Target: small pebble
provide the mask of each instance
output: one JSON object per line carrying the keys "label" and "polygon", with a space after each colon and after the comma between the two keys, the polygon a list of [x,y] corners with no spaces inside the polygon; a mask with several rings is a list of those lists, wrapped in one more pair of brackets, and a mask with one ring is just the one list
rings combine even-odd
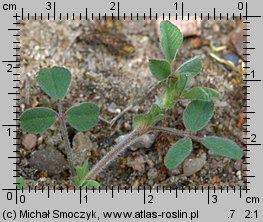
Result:
{"label": "small pebble", "polygon": [[150,168],[147,174],[149,180],[153,180],[157,178],[158,174],[158,172],[156,168]]}
{"label": "small pebble", "polygon": [[234,162],[234,166],[233,166],[235,170],[241,170],[243,161],[241,160],[237,160]]}
{"label": "small pebble", "polygon": [[238,170],[236,174],[238,178],[240,181],[242,178],[242,173],[239,169],[239,172]]}
{"label": "small pebble", "polygon": [[47,172],[48,175],[51,176],[59,175],[63,170],[67,164],[65,159],[63,155],[57,150],[56,149],[47,147],[47,148],[42,149],[36,151],[31,154],[29,161],[29,165],[33,168],[37,169],[40,172]]}
{"label": "small pebble", "polygon": [[185,176],[190,176],[195,173],[201,170],[202,168],[206,163],[206,161],[200,158],[195,158],[191,159],[186,159],[183,164],[183,172]]}
{"label": "small pebble", "polygon": [[22,144],[26,150],[30,151],[31,150],[37,145],[37,136],[33,134],[26,134],[23,139],[22,142]]}
{"label": "small pebble", "polygon": [[[239,56],[234,53],[226,53],[228,54],[224,54],[223,57],[224,60],[231,62],[236,66],[238,66],[239,62]],[[228,69],[230,68],[226,65],[225,67]]]}
{"label": "small pebble", "polygon": [[219,25],[215,23],[213,26],[213,31],[216,33],[220,31],[220,26]]}
{"label": "small pebble", "polygon": [[244,37],[243,35],[247,33],[243,30],[243,25],[241,22],[239,26],[238,25],[234,32],[231,33],[230,38],[230,42],[235,50],[235,51],[242,59],[246,59],[244,57],[244,52],[243,45]]}
{"label": "small pebble", "polygon": [[95,146],[90,139],[90,132],[82,133],[84,132],[79,132],[74,136],[72,145],[72,154],[74,165],[82,165],[87,158],[88,157],[91,155],[91,151],[95,148],[96,148],[96,144]]}
{"label": "small pebble", "polygon": [[[175,16],[171,16],[170,21],[174,24],[179,27],[182,32],[184,37],[193,36],[200,36],[201,34],[202,29],[201,22],[201,18],[199,17],[196,18],[196,21],[194,17],[190,17],[189,20],[186,18],[185,17],[183,21],[181,16],[178,16],[178,17],[177,21]],[[160,35],[159,30],[160,24],[163,19],[163,18],[164,17],[159,17],[156,22],[156,27],[158,36]],[[168,21],[169,17],[165,15],[164,19]]]}
{"label": "small pebble", "polygon": [[107,111],[108,109],[108,112],[112,113],[116,113],[116,105],[113,101],[108,107]]}
{"label": "small pebble", "polygon": [[127,166],[132,167],[133,169],[133,170],[141,172],[144,172],[145,168],[145,164],[146,162],[143,156],[139,155],[135,157],[128,157],[127,162]]}

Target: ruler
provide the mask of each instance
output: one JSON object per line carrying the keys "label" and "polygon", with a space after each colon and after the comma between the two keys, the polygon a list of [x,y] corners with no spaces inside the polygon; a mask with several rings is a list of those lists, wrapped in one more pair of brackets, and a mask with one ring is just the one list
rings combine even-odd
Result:
{"label": "ruler", "polygon": [[[263,200],[262,185],[263,177],[261,172],[263,151],[261,143],[262,133],[261,123],[263,118],[261,101],[262,87],[260,71],[260,66],[262,46],[261,37],[262,18],[259,3],[244,1],[209,1],[201,0],[197,2],[185,1],[147,1],[142,2],[137,0],[128,2],[122,1],[104,1],[94,2],[82,1],[77,3],[58,0],[56,1],[4,1],[0,4],[2,33],[1,42],[1,63],[2,79],[0,88],[2,105],[0,122],[2,126],[1,131],[2,146],[1,165],[1,220],[10,221],[80,221],[84,220],[95,221],[99,220],[104,221],[169,221],[173,220],[186,221],[263,221]],[[16,147],[21,143],[19,130],[20,97],[19,92],[20,84],[18,76],[24,74],[19,72],[21,52],[20,43],[20,23],[29,20],[44,20],[51,21],[65,19],[70,21],[79,19],[84,20],[93,19],[105,20],[111,18],[140,20],[145,19],[155,20],[160,16],[164,17],[181,16],[187,21],[192,16],[210,20],[232,20],[236,18],[242,19],[246,33],[244,37],[244,76],[243,81],[245,90],[244,99],[245,117],[244,131],[246,135],[244,144],[245,148],[244,165],[246,165],[244,187],[202,187],[158,187],[154,188],[142,186],[135,189],[128,187],[124,189],[117,187],[108,187],[104,190],[91,190],[83,189],[77,190],[47,188],[38,190],[35,186],[23,191],[17,189],[15,179],[17,172],[16,166],[19,162]]]}

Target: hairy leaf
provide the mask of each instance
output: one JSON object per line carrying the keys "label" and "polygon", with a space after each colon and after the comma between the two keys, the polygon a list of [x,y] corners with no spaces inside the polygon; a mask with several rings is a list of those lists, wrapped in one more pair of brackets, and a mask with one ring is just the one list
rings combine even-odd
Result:
{"label": "hairy leaf", "polygon": [[52,68],[45,68],[40,70],[37,74],[36,79],[41,88],[51,97],[57,99],[61,99],[66,95],[71,79],[71,75],[70,71],[62,67],[58,67],[56,66]]}
{"label": "hairy leaf", "polygon": [[184,92],[182,95],[182,97],[186,99],[197,100],[207,101],[211,101],[211,98],[209,94],[201,87],[194,87],[188,91]]}
{"label": "hairy leaf", "polygon": [[196,56],[182,64],[176,71],[180,73],[182,75],[187,74],[190,79],[192,79],[194,77],[201,71],[202,67],[201,61],[199,56]]}
{"label": "hairy leaf", "polygon": [[27,109],[20,117],[20,121],[21,129],[24,131],[32,133],[40,133],[46,130],[53,125],[56,120],[57,117],[57,113],[53,110],[48,108],[41,107],[37,107],[35,108]]}
{"label": "hairy leaf", "polygon": [[207,136],[203,138],[202,137],[201,143],[208,149],[209,149],[215,153],[215,154],[235,159],[241,159],[243,155],[242,149],[234,142],[228,139],[222,138],[215,136]]}
{"label": "hairy leaf", "polygon": [[78,105],[73,106],[66,111],[66,118],[68,122],[71,126],[79,131],[86,131],[92,128],[97,124],[99,117],[99,109],[97,105],[93,103],[85,102],[87,103],[76,104]]}
{"label": "hairy leaf", "polygon": [[183,36],[179,28],[171,23],[170,21],[162,21],[160,25],[160,42],[161,48],[167,60],[168,60],[171,62],[175,57],[177,52],[181,45],[183,41]]}
{"label": "hairy leaf", "polygon": [[220,97],[220,93],[216,90],[212,88],[207,87],[203,87],[201,88],[207,92],[205,93],[208,93],[211,98],[214,97]]}
{"label": "hairy leaf", "polygon": [[213,114],[214,108],[214,104],[211,100],[210,102],[194,100],[188,105],[184,111],[183,116],[183,120],[185,127],[189,130],[193,132],[196,132],[201,129],[208,123],[211,118]]}
{"label": "hairy leaf", "polygon": [[192,149],[192,140],[189,138],[185,138],[178,140],[175,144],[174,143],[168,151],[164,159],[164,163],[166,167],[170,170],[172,170],[183,162],[183,161],[190,153]]}
{"label": "hairy leaf", "polygon": [[186,99],[197,100],[207,101],[211,101],[212,97],[218,97],[220,96],[219,92],[211,88],[203,87],[194,87],[188,91],[185,91],[182,95],[182,97]]}
{"label": "hairy leaf", "polygon": [[160,60],[150,59],[148,64],[150,69],[152,73],[158,81],[163,80],[167,78],[171,72],[171,70],[170,63],[168,61],[164,60]]}

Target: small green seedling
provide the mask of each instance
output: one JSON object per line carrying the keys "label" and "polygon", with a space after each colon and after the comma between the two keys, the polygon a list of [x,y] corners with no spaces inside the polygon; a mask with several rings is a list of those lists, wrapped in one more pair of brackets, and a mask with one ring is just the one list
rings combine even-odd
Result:
{"label": "small green seedling", "polygon": [[[175,59],[177,52],[181,45],[183,40],[183,35],[179,29],[169,21],[162,21],[160,27],[160,45],[166,60],[149,59],[149,67],[155,78],[161,82],[165,89],[165,91],[157,105],[155,105],[148,114],[142,114],[134,118],[134,124],[137,128],[141,125],[146,125],[150,127],[154,126],[157,121],[165,117],[164,112],[166,110],[174,107],[175,103],[181,99],[186,99],[191,101],[183,112],[183,123],[188,132],[184,133],[185,138],[178,140],[168,151],[164,159],[164,164],[169,170],[173,170],[177,166],[182,163],[185,158],[189,155],[192,150],[192,140],[200,142],[208,149],[219,155],[235,159],[240,159],[243,155],[242,150],[237,144],[230,140],[214,136],[208,136],[201,138],[192,135],[205,127],[213,115],[214,109],[214,104],[211,98],[220,96],[219,92],[214,89],[205,87],[190,87],[190,84],[193,78],[201,71],[202,67],[200,57],[195,57],[189,60],[173,71],[170,63]],[[177,133],[170,129],[170,133]],[[158,111],[153,112],[153,108]],[[159,105],[159,109],[155,106]]]}
{"label": "small green seedling", "polygon": [[25,190],[27,187],[25,180],[20,176],[21,177],[16,177],[16,185],[17,189],[21,190]]}
{"label": "small green seedling", "polygon": [[72,178],[71,180],[74,184],[76,186],[79,188],[84,187],[93,188],[98,189],[100,185],[97,181],[93,180],[87,180],[86,178],[89,172],[88,165],[88,161],[85,161],[83,165],[82,166],[78,166],[76,167],[76,171],[77,175]]}
{"label": "small green seedling", "polygon": [[[77,166],[76,171],[77,175],[74,174],[74,168],[71,163],[72,182],[78,187],[84,186],[98,188],[99,184],[93,179],[121,153],[136,141],[143,134],[156,131],[174,134],[175,136],[184,138],[178,140],[168,151],[164,159],[165,166],[170,170],[172,170],[183,162],[193,149],[193,141],[200,143],[215,154],[235,159],[241,159],[243,155],[242,149],[234,142],[228,139],[215,136],[207,136],[200,138],[194,134],[204,128],[207,124],[213,115],[214,109],[213,97],[220,97],[219,92],[211,88],[201,86],[195,87],[191,87],[192,79],[201,71],[202,67],[200,57],[195,57],[185,62],[175,70],[171,66],[183,41],[183,36],[180,30],[169,21],[162,21],[160,27],[160,46],[166,59],[149,59],[149,67],[154,77],[158,80],[160,85],[164,88],[164,92],[147,113],[135,116],[133,120],[134,124],[134,128],[132,132],[117,144],[89,171],[87,161],[81,166]],[[66,151],[69,159],[71,159],[71,153],[70,144],[67,137],[66,121],[74,128],[80,131],[85,131],[95,126],[98,120],[99,110],[95,104],[91,103],[83,103],[69,108],[66,112],[66,118],[62,110],[61,100],[59,101],[58,108],[59,113],[48,108],[40,107],[26,110],[20,117],[21,127],[25,132],[38,133],[42,132],[51,126],[57,118],[60,120],[60,125],[63,138],[65,142]],[[37,81],[43,90],[51,97],[57,99],[61,99],[65,96],[71,80],[71,74],[67,69],[60,67],[54,67],[50,69],[42,69],[37,75]],[[174,107],[180,99],[189,100],[189,103],[183,113],[182,119],[186,130],[184,131],[173,128],[166,128],[155,125],[161,120],[167,118],[166,111]]]}
{"label": "small green seedling", "polygon": [[[54,110],[44,107],[39,107],[27,109],[20,117],[21,129],[24,131],[31,133],[41,133],[46,130],[54,124],[57,119],[60,121],[60,128],[63,139],[65,143],[65,149],[68,157],[70,168],[70,172],[72,176],[75,176],[75,171],[72,158],[70,142],[69,142],[66,124],[66,122],[74,128],[79,131],[86,131],[90,129],[96,125],[98,121],[99,117],[99,109],[96,104],[88,102],[81,103],[73,106],[66,111],[65,114],[63,113],[62,100],[65,96],[68,90],[71,80],[71,75],[70,71],[62,67],[55,67],[51,68],[46,68],[42,69],[37,73],[36,80],[42,89],[44,91],[52,98],[58,100],[58,113]],[[77,186],[84,186],[86,183],[83,184],[78,181]],[[76,178],[71,180],[77,182]],[[79,165],[77,171],[78,176],[80,176],[78,173]],[[90,180],[87,184],[91,184]]]}
{"label": "small green seedling", "polygon": [[[172,64],[183,41],[183,36],[179,28],[168,21],[162,21],[160,27],[160,45],[163,53],[166,59],[150,59],[148,65],[154,77],[158,80],[160,85],[164,88],[164,93],[152,106],[148,112],[135,116],[133,120],[134,126],[134,130],[122,141],[121,141],[92,168],[87,177],[90,178],[95,178],[97,174],[116,158],[122,152],[142,135],[149,132],[159,131],[173,134],[178,137],[184,137],[171,146],[164,159],[165,166],[170,170],[172,170],[183,162],[185,158],[189,155],[193,148],[193,140],[200,143],[218,155],[235,159],[239,159],[243,156],[242,149],[234,142],[228,139],[212,136],[198,137],[193,134],[204,128],[211,118],[214,111],[214,104],[212,98],[220,96],[219,92],[214,89],[206,87],[191,87],[192,79],[201,71],[202,67],[200,57],[197,56],[185,62],[175,70],[172,69]],[[177,102],[182,99],[190,101],[183,113],[183,121],[186,131],[170,128],[157,127],[156,124],[161,120],[167,117],[166,110],[173,108]]]}

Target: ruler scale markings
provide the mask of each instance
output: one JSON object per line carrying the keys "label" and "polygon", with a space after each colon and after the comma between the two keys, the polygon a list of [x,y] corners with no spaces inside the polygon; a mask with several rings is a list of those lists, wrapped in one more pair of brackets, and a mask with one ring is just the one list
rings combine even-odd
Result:
{"label": "ruler scale markings", "polygon": [[56,2],[54,0],[53,5],[53,20],[56,20]]}

